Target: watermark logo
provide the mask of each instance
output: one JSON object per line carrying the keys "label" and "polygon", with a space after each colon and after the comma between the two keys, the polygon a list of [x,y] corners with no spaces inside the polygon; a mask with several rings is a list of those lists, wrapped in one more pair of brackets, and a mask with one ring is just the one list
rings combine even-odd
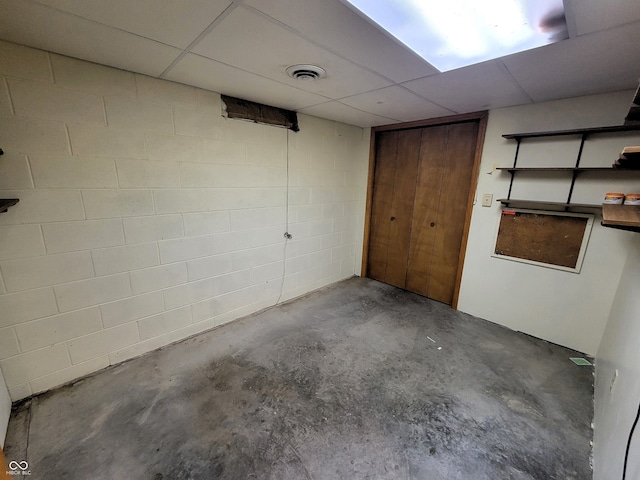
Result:
{"label": "watermark logo", "polygon": [[28,476],[31,475],[31,471],[29,470],[29,466],[27,461],[10,461],[8,465],[9,469],[10,470],[6,471],[7,475],[15,476],[20,475]]}

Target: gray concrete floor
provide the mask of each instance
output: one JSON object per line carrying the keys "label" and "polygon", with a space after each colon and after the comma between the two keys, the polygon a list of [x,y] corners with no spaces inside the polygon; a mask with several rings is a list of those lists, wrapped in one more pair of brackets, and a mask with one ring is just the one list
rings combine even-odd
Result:
{"label": "gray concrete floor", "polygon": [[354,278],[104,371],[21,404],[14,410],[7,440],[7,460],[28,460],[32,479],[278,479],[491,479],[591,479],[589,462],[593,395],[591,367],[578,367],[568,360],[578,353],[452,310],[447,306],[369,279]]}

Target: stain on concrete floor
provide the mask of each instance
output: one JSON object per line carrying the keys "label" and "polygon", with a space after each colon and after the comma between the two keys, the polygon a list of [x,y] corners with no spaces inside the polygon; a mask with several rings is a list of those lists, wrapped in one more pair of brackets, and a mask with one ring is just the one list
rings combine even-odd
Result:
{"label": "stain on concrete floor", "polygon": [[246,318],[106,370],[71,385],[36,397],[14,409],[5,448],[8,460],[28,460],[32,479],[138,479],[161,480],[196,479],[367,479],[582,480],[592,478],[589,462],[593,404],[592,367],[578,367],[568,360],[575,352],[449,309],[446,305],[367,279],[353,278],[273,309]]}

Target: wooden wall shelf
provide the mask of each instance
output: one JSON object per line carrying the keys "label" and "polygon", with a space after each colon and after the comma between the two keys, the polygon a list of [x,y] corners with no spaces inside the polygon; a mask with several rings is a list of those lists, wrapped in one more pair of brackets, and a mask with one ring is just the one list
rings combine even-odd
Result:
{"label": "wooden wall shelf", "polygon": [[640,232],[640,205],[626,205],[604,204],[602,206],[602,213],[603,219],[600,225],[607,227],[620,229],[637,232]]}
{"label": "wooden wall shelf", "polygon": [[[511,179],[507,198],[497,200],[505,206],[516,208],[525,208],[542,210],[587,213],[602,210],[603,219],[601,224],[606,227],[616,228],[640,232],[640,206],[626,205],[602,205],[580,204],[571,202],[575,182],[581,172],[626,172],[640,172],[640,170],[610,167],[581,167],[580,162],[585,141],[591,134],[599,134],[640,131],[640,124],[624,125],[551,131],[529,132],[507,134],[501,135],[506,139],[516,140],[517,144],[514,160],[512,167],[500,167],[496,170],[510,172]],[[579,150],[574,167],[519,167],[517,163],[521,143],[524,139],[546,137],[567,136],[574,135],[581,137]],[[534,201],[510,198],[516,172],[563,172],[572,173],[566,202],[556,202]],[[640,86],[633,103],[640,97]]]}
{"label": "wooden wall shelf", "polygon": [[0,199],[0,213],[6,213],[9,207],[13,206],[19,202],[19,199]]}
{"label": "wooden wall shelf", "polygon": [[539,201],[517,199],[498,199],[498,201],[507,207],[554,211],[561,211],[581,213],[590,213],[594,210],[599,210],[602,205],[555,202]]}
{"label": "wooden wall shelf", "polygon": [[636,172],[640,173],[640,169],[619,168],[609,167],[497,167],[495,170],[511,172],[543,172],[547,171],[552,172],[625,172]]}
{"label": "wooden wall shelf", "polygon": [[610,133],[634,131],[640,130],[640,125],[619,125],[621,126],[598,127],[550,131],[530,132],[514,133],[501,135],[506,139],[516,139],[544,137],[575,135],[587,135],[595,133]]}

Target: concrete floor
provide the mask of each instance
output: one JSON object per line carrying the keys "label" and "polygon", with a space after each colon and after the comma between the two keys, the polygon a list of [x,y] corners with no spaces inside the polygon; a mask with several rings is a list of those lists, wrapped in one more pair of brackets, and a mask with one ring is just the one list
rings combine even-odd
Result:
{"label": "concrete floor", "polygon": [[447,306],[369,279],[354,278],[123,364],[25,402],[13,412],[7,442],[7,460],[28,460],[32,479],[138,479],[161,480],[192,479],[468,479],[479,480],[518,479],[591,479],[589,463],[593,396],[591,367],[578,367],[568,360],[575,352],[452,310]]}

